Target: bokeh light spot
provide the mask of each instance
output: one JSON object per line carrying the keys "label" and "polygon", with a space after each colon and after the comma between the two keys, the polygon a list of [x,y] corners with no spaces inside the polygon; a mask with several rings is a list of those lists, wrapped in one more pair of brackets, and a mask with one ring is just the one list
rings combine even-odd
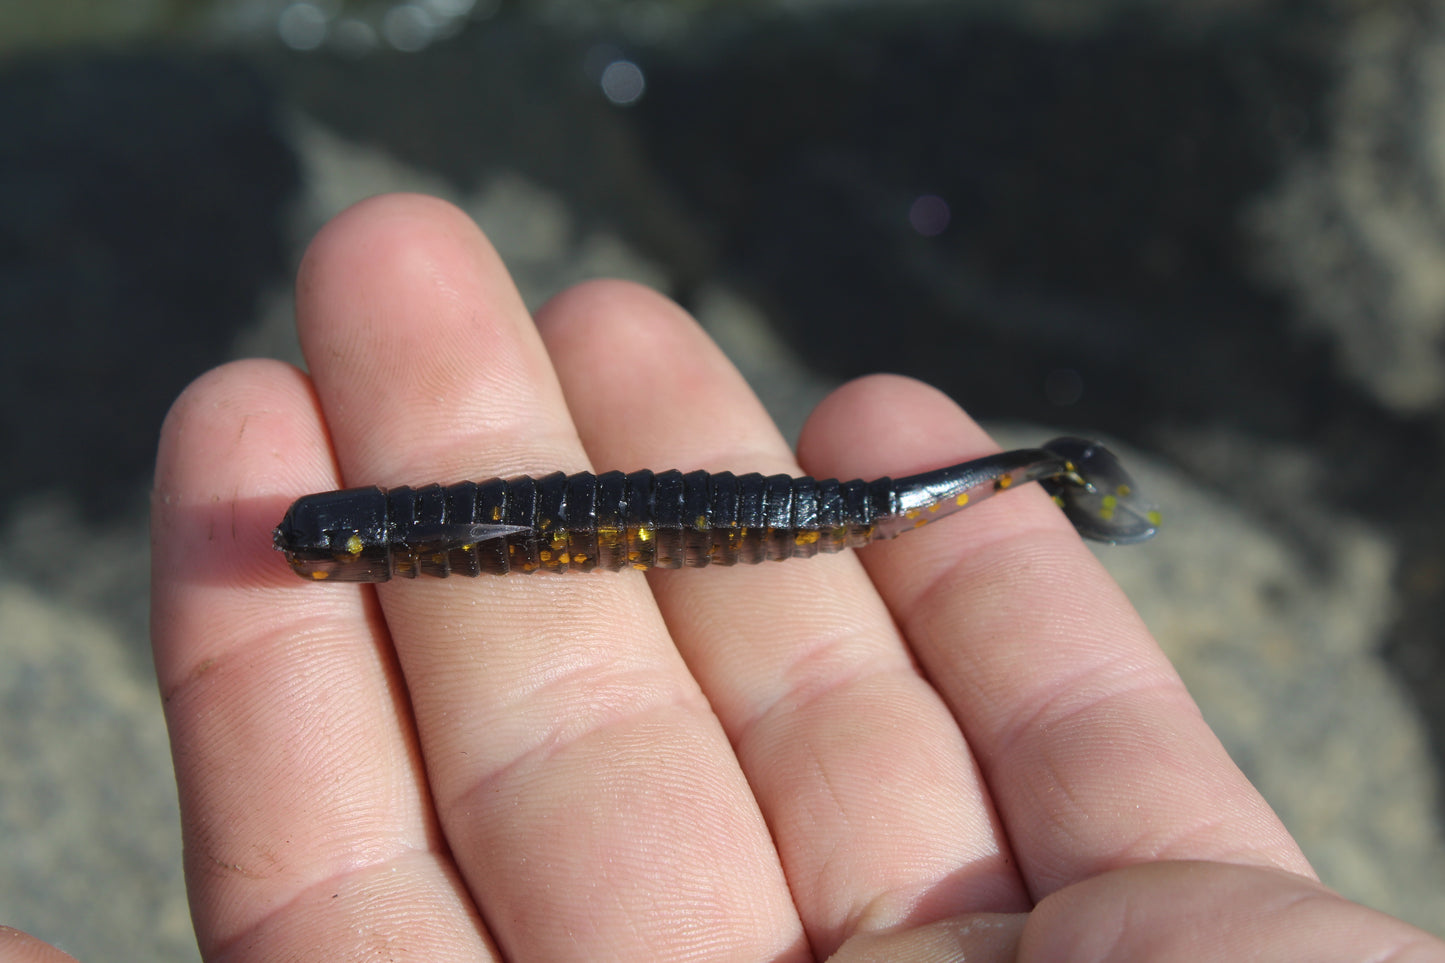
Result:
{"label": "bokeh light spot", "polygon": [[281,42],[292,49],[300,51],[316,50],[326,39],[328,24],[326,13],[315,3],[307,2],[297,2],[289,5],[281,13],[277,20],[277,30]]}
{"label": "bokeh light spot", "polygon": [[635,103],[645,91],[645,80],[642,70],[634,63],[627,60],[616,60],[606,66],[602,71],[599,83],[604,94],[611,103],[620,106],[629,106]]}
{"label": "bokeh light spot", "polygon": [[381,27],[382,34],[390,45],[399,51],[409,53],[418,52],[427,47],[435,37],[437,25],[431,13],[424,7],[409,3],[389,9],[384,16]]}
{"label": "bokeh light spot", "polygon": [[921,235],[931,237],[942,233],[947,227],[950,221],[951,214],[948,203],[938,195],[926,194],[915,199],[909,209],[908,219],[914,230]]}

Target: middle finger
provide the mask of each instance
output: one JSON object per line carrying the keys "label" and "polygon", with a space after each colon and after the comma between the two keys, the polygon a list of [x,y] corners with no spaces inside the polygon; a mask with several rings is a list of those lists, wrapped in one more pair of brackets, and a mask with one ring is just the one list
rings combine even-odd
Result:
{"label": "middle finger", "polygon": [[[1028,904],[974,763],[949,710],[917,670],[884,605],[853,553],[783,563],[653,572],[649,580],[675,640],[726,729],[773,832],[801,916],[815,951],[823,958],[852,933],[920,923],[962,911],[1023,910]],[[601,467],[801,474],[787,446],[738,372],[681,309],[643,288],[605,281],[577,288],[544,307],[537,318],[591,457]]]}

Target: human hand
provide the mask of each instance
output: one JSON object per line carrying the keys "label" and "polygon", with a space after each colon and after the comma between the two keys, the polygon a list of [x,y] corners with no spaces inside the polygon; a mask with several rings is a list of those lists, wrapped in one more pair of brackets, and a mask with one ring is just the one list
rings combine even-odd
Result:
{"label": "human hand", "polygon": [[[1445,943],[1325,891],[1269,808],[1231,762],[1126,601],[1036,485],[865,552],[761,566],[640,573],[406,581],[371,587],[302,583],[271,549],[270,530],[294,496],[351,484],[403,484],[596,467],[798,472],[792,454],[736,371],[678,307],[634,285],[595,282],[561,294],[530,320],[497,256],[462,214],[433,199],[387,196],[341,214],[312,244],[298,280],[298,322],[312,377],[273,361],[230,364],[199,379],[176,403],[162,433],[153,517],[154,646],[179,781],[190,901],[202,952],[209,960],[476,959],[1028,960],[1445,959]],[[840,388],[809,419],[797,457],[814,477],[893,477],[986,453],[992,443],[951,401],[916,382],[879,376]]]}

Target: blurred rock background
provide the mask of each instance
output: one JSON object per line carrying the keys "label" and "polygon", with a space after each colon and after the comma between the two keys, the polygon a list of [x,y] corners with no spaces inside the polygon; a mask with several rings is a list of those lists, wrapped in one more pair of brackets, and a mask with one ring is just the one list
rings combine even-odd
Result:
{"label": "blurred rock background", "polygon": [[902,371],[938,384],[1014,443],[1066,428],[1116,439],[1169,514],[1166,534],[1144,548],[1104,553],[1241,766],[1277,808],[1330,886],[1445,935],[1445,847],[1438,779],[1445,753],[1445,498],[1445,6],[1420,0],[957,1],[443,1],[65,0],[0,6],[0,443],[0,842],[0,917],[91,961],[196,959],[182,885],[174,788],[147,643],[147,491],[157,429],[170,399],[209,365],[259,353],[297,360],[288,280],[309,236],[344,205],[377,192],[414,189],[450,198],[473,214],[506,258],[531,305],[587,276],[628,276],[659,286],[696,313],[747,374],[788,433],[832,384],[875,369]]}

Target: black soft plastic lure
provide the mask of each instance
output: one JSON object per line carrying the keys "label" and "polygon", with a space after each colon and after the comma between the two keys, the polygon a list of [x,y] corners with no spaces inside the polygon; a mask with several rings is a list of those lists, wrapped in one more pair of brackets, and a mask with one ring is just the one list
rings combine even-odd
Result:
{"label": "black soft plastic lure", "polygon": [[1107,543],[1133,543],[1152,537],[1161,521],[1157,510],[1142,499],[1115,456],[1096,442],[1065,437],[1038,448],[1011,451],[900,479],[844,482],[780,475],[663,471],[554,474],[415,488],[357,488],[309,495],[296,500],[274,532],[274,544],[298,575],[319,581],[376,582],[402,577],[637,569],[753,563],[836,552],[896,536],[1020,484],[1040,480],[1082,536]]}

